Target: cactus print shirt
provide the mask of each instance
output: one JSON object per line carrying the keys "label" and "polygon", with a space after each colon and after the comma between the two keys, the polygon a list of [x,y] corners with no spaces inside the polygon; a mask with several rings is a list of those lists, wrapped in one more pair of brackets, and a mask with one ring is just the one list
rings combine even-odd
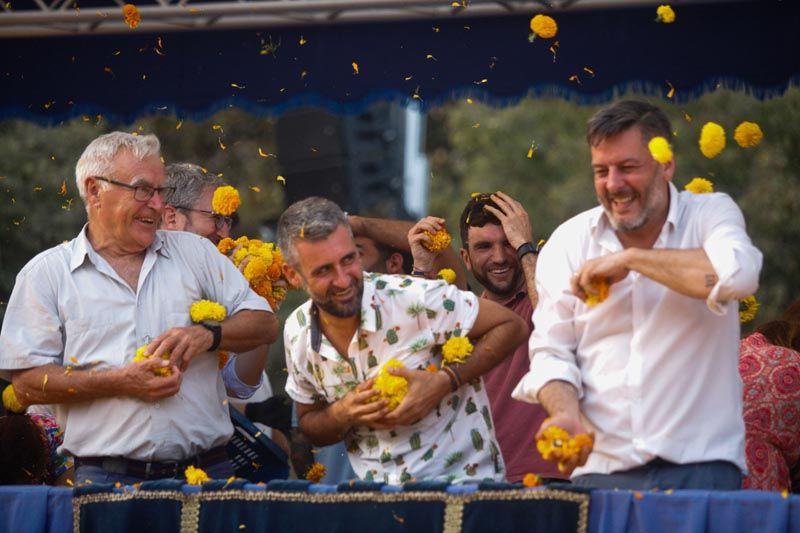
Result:
{"label": "cactus print shirt", "polygon": [[[286,321],[284,335],[288,373],[287,392],[298,403],[335,402],[358,384],[376,376],[385,362],[396,357],[409,368],[423,370],[430,364],[441,366],[441,347],[451,335],[465,336],[474,324],[478,310],[478,301],[474,293],[461,291],[441,280],[427,280],[411,277],[365,273],[361,312],[361,324],[350,345],[345,359],[321,333],[315,309],[309,300],[293,312]],[[344,437],[354,471],[360,478],[396,484],[414,480],[437,480],[455,482],[488,480],[503,481],[504,465],[495,437],[488,399],[481,378],[446,396],[439,405],[415,425],[398,427],[391,430],[375,430],[365,427],[355,427]]]}

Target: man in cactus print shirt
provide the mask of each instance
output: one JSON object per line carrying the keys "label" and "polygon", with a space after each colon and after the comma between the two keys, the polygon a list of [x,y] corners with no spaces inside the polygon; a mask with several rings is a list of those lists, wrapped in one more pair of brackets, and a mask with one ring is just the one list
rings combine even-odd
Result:
{"label": "man in cactus print shirt", "polygon": [[[363,274],[346,215],[331,201],[312,197],[289,206],[278,222],[278,240],[286,259],[285,273],[292,284],[303,288],[311,298],[288,317],[284,330],[288,375],[286,390],[298,404],[301,428],[316,446],[345,440],[355,473],[362,479],[396,483],[427,479],[454,481],[504,479],[504,466],[495,437],[488,401],[480,376],[502,360],[525,337],[524,321],[494,302],[485,302],[442,281],[432,281],[403,276]],[[397,407],[391,411],[386,400],[375,400],[374,381],[385,362],[397,358],[405,367],[390,372],[408,379],[408,392]],[[441,370],[441,346],[452,336],[468,336],[476,346],[464,363],[448,365],[449,371]]]}

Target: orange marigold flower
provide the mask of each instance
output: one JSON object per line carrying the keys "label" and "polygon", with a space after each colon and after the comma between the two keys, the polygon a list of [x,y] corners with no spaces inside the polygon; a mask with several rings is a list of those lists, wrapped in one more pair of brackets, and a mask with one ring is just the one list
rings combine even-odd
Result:
{"label": "orange marigold flower", "polygon": [[606,280],[601,280],[598,282],[593,280],[592,285],[598,290],[597,294],[588,294],[585,301],[586,305],[593,306],[601,303],[606,300],[609,294],[610,290],[610,286]]}
{"label": "orange marigold flower", "polygon": [[126,4],[122,6],[122,10],[125,22],[131,29],[135,29],[139,24],[141,20],[141,16],[137,7],[133,4]]}
{"label": "orange marigold flower", "polygon": [[306,473],[305,478],[313,483],[318,483],[325,477],[326,473],[326,468],[323,464],[318,462],[314,462]]}
{"label": "orange marigold flower", "polygon": [[535,487],[543,485],[541,477],[534,473],[527,473],[524,477],[522,481],[524,487]]}
{"label": "orange marigold flower", "polygon": [[423,246],[429,251],[434,252],[438,252],[445,249],[450,246],[452,239],[447,230],[443,228],[435,233],[433,233],[426,231],[425,234],[430,240],[423,242]]}
{"label": "orange marigold flower", "polygon": [[530,24],[531,31],[537,36],[546,39],[554,38],[558,30],[557,22],[550,16],[538,14],[531,19]]}
{"label": "orange marigold flower", "polygon": [[660,5],[657,9],[657,22],[665,23],[669,24],[674,22],[676,17],[675,13],[671,6],[667,5]]}
{"label": "orange marigold flower", "polygon": [[221,240],[217,245],[218,250],[223,254],[226,255],[237,246],[236,242],[230,237],[226,237]]}
{"label": "orange marigold flower", "polygon": [[763,140],[763,133],[759,125],[756,123],[745,121],[737,126],[734,133],[734,139],[740,147],[749,148],[757,146]]}

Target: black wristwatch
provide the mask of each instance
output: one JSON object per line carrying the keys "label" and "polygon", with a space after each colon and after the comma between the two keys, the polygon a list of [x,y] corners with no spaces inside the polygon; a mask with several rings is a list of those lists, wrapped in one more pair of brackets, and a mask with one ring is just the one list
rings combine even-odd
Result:
{"label": "black wristwatch", "polygon": [[524,256],[530,253],[531,254],[538,255],[540,248],[539,246],[534,246],[534,244],[530,242],[525,242],[517,248],[516,252],[519,260],[521,261]]}
{"label": "black wristwatch", "polygon": [[212,332],[213,338],[212,344],[207,351],[215,351],[219,347],[221,340],[221,324],[214,322],[201,322],[198,324]]}

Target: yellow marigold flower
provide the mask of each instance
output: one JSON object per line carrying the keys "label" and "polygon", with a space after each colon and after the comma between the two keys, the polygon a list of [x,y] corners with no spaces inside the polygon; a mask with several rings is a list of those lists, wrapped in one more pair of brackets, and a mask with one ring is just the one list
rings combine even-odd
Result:
{"label": "yellow marigold flower", "polygon": [[241,262],[249,255],[247,247],[241,247],[233,253],[232,259],[237,268]]}
{"label": "yellow marigold flower", "polygon": [[388,368],[404,368],[404,364],[393,357],[384,364],[374,382],[373,388],[380,393],[372,398],[372,401],[387,400],[388,404],[387,406],[390,411],[395,409],[401,402],[405,396],[408,390],[408,383],[407,379],[401,376],[394,376],[388,372]]}
{"label": "yellow marigold flower", "polygon": [[543,485],[541,477],[534,473],[527,473],[524,477],[522,481],[524,487],[535,487]]}
{"label": "yellow marigold flower", "polygon": [[752,295],[739,300],[739,311],[740,323],[746,323],[752,321],[755,317],[759,309],[760,305],[755,296]]}
{"label": "yellow marigold flower", "polygon": [[554,38],[558,30],[557,22],[550,16],[538,14],[533,17],[530,22],[530,30],[537,36],[546,39]]}
{"label": "yellow marigold flower", "polygon": [[715,191],[714,190],[713,184],[710,180],[699,177],[695,177],[685,186],[685,190],[689,191],[696,194],[710,193]]}
{"label": "yellow marigold flower", "polygon": [[217,246],[218,250],[224,255],[228,255],[230,251],[234,249],[236,245],[235,241],[230,237],[226,237],[219,242]]}
{"label": "yellow marigold flower", "polygon": [[318,483],[325,477],[326,473],[326,468],[323,464],[318,462],[314,462],[306,473],[305,478],[313,483]]}
{"label": "yellow marigold flower", "polygon": [[424,242],[423,245],[428,251],[437,252],[445,249],[450,246],[452,238],[446,229],[443,228],[435,233],[433,233],[426,231],[425,235],[429,238],[429,242]]}
{"label": "yellow marigold flower", "polygon": [[222,322],[226,316],[226,310],[224,306],[216,302],[208,300],[200,300],[193,303],[190,308],[190,316],[193,322],[198,323],[204,321],[209,321]]}
{"label": "yellow marigold flower", "polygon": [[648,144],[648,148],[653,158],[659,163],[664,164],[671,162],[673,159],[673,153],[669,143],[664,137],[658,136],[651,139]]}
{"label": "yellow marigold flower", "polygon": [[[146,360],[151,358],[154,356],[152,354],[148,356],[144,354],[148,346],[149,345],[143,345],[137,349],[136,353],[134,357],[133,362],[138,362]],[[164,377],[172,375],[172,369],[168,366],[166,367],[159,367],[154,369],[153,372],[155,375]],[[171,354],[168,350],[160,357],[164,360],[169,360]]]}
{"label": "yellow marigold flower", "polygon": [[596,295],[588,294],[585,303],[589,306],[593,306],[601,303],[606,300],[609,294],[610,290],[610,286],[606,280],[601,280],[597,282],[593,280],[592,284],[598,291]]}
{"label": "yellow marigold flower", "polygon": [[2,395],[2,399],[3,405],[6,411],[16,413],[25,413],[25,408],[19,403],[12,385],[9,383],[3,391]]}
{"label": "yellow marigold flower", "polygon": [[139,24],[141,20],[141,16],[138,9],[135,5],[131,4],[126,4],[122,6],[122,10],[125,22],[131,29],[135,29]]}
{"label": "yellow marigold flower", "polygon": [[740,147],[749,148],[757,146],[763,140],[763,133],[759,125],[756,123],[745,121],[737,126],[734,133],[734,139]]}
{"label": "yellow marigold flower", "polygon": [[185,470],[184,474],[186,479],[187,483],[191,485],[201,485],[211,480],[209,477],[202,469],[192,466],[188,466]]}
{"label": "yellow marigold flower", "polygon": [[263,257],[251,255],[249,260],[246,265],[243,273],[245,278],[249,281],[259,278],[263,278],[267,277],[269,265]]}
{"label": "yellow marigold flower", "polygon": [[726,144],[725,131],[720,125],[713,122],[708,122],[702,127],[699,143],[700,149],[704,156],[710,159],[714,158],[722,152]]}
{"label": "yellow marigold flower", "polygon": [[667,5],[660,5],[657,9],[657,22],[666,23],[673,23],[676,17],[674,11],[671,6]]}
{"label": "yellow marigold flower", "polygon": [[468,337],[453,336],[442,346],[442,352],[443,360],[447,363],[461,363],[465,362],[466,358],[470,356],[474,348]]}
{"label": "yellow marigold flower", "polygon": [[560,427],[554,426],[550,426],[543,431],[542,438],[537,439],[536,445],[539,452],[545,460],[560,460],[562,451],[570,437],[569,433]]}
{"label": "yellow marigold flower", "polygon": [[436,278],[445,280],[449,284],[454,284],[457,278],[456,274],[454,270],[449,268],[445,268],[440,270],[437,274]]}
{"label": "yellow marigold flower", "polygon": [[212,210],[216,213],[226,216],[232,215],[239,207],[241,202],[239,193],[233,186],[222,186],[215,189],[212,199]]}

